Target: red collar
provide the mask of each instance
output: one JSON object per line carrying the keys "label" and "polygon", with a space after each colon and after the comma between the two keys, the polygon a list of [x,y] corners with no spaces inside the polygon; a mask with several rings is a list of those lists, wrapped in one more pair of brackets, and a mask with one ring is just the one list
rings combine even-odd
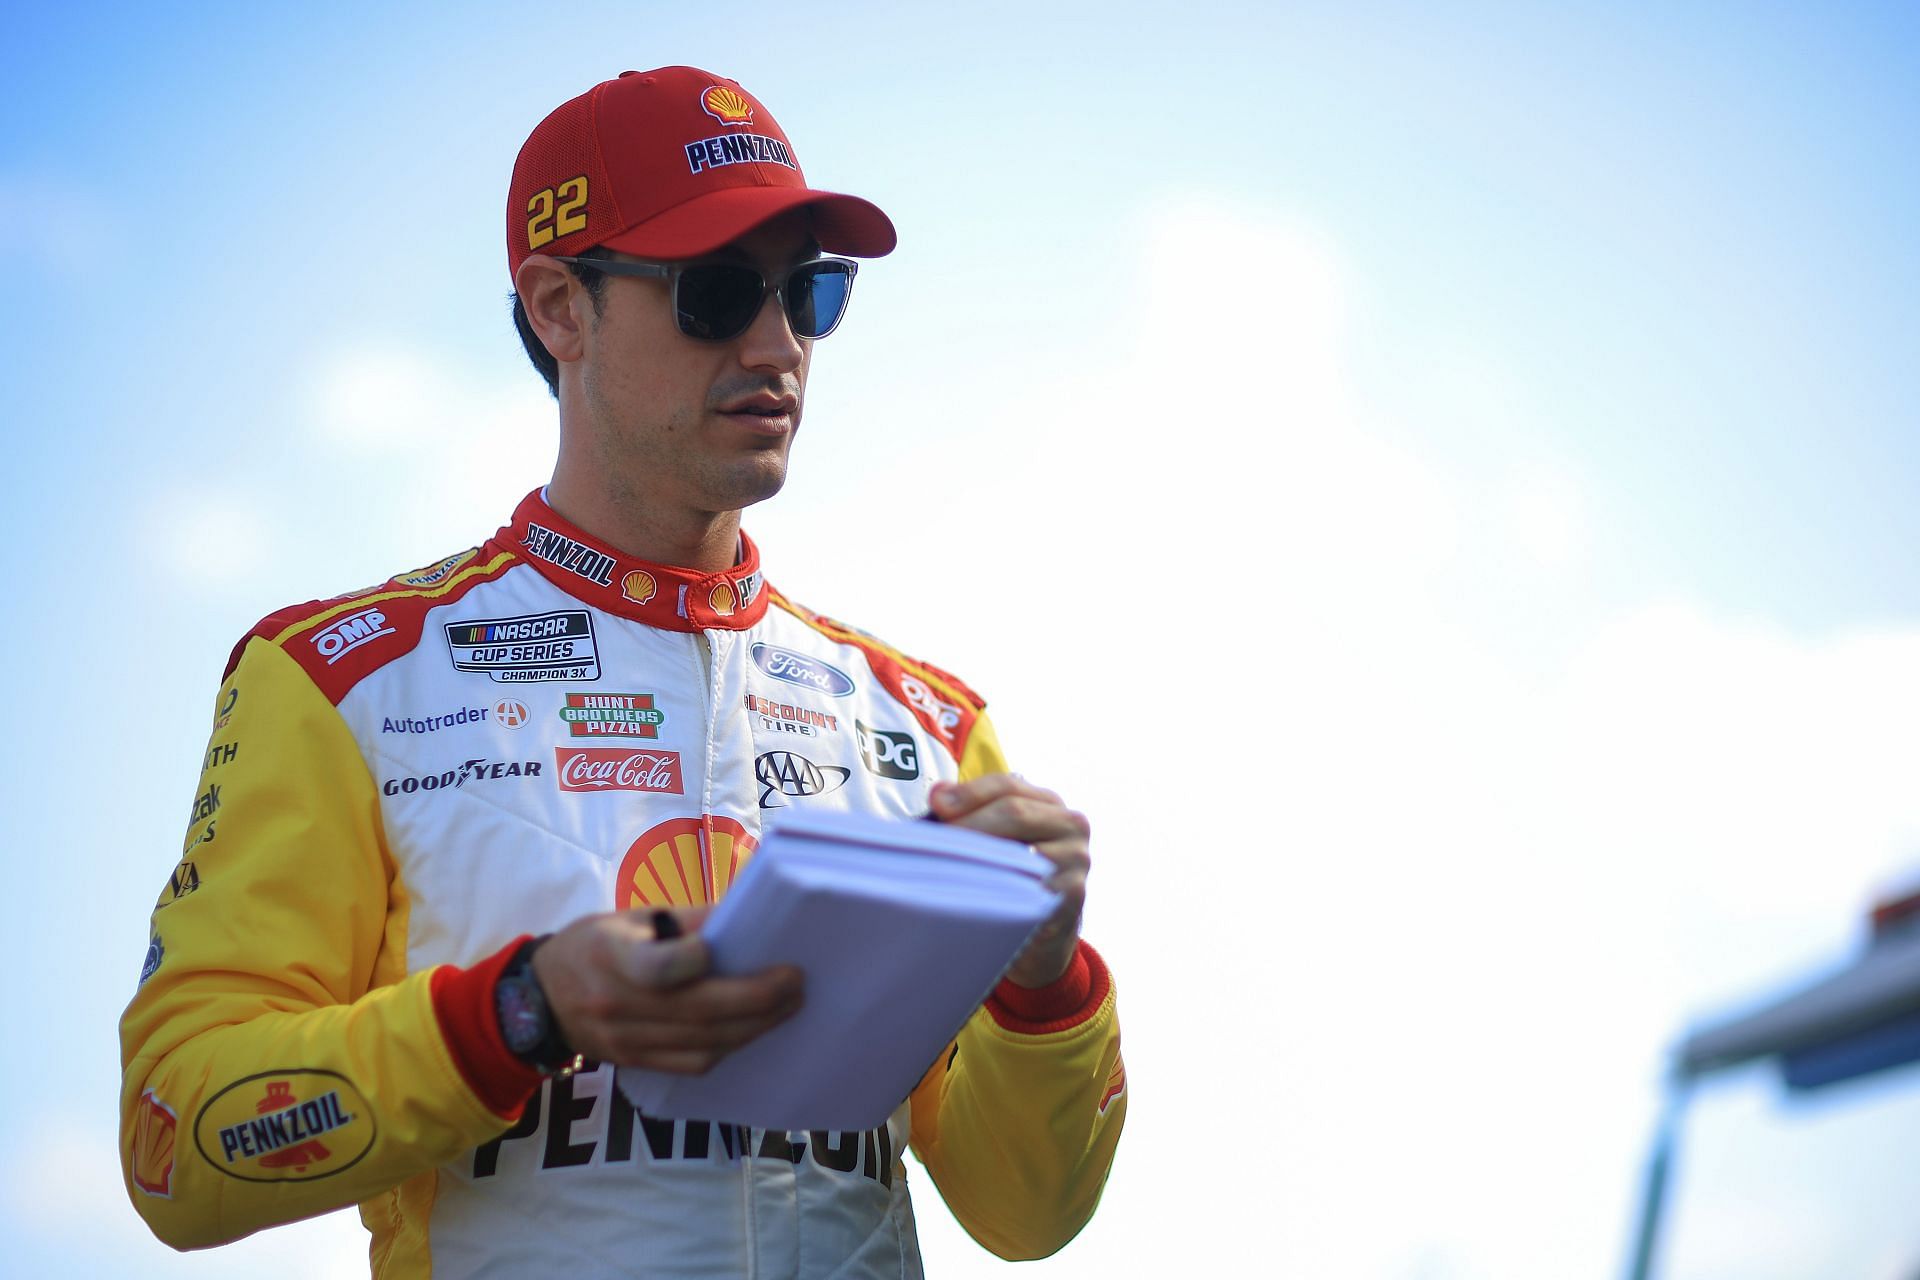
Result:
{"label": "red collar", "polygon": [[706,573],[653,563],[619,552],[564,519],[543,500],[543,490],[534,490],[517,506],[510,523],[496,535],[496,541],[514,552],[562,590],[605,611],[661,629],[690,632],[708,629],[746,630],[762,619],[769,603],[756,546],[742,530],[740,537],[740,560],[724,572]]}

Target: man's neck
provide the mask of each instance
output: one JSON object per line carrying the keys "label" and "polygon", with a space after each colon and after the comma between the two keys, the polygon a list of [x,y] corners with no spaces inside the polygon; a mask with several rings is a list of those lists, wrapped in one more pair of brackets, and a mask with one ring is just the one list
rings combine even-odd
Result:
{"label": "man's neck", "polygon": [[738,560],[740,511],[710,513],[672,509],[608,493],[597,487],[577,482],[557,471],[546,492],[547,504],[574,525],[621,552],[653,563],[711,573],[731,568]]}

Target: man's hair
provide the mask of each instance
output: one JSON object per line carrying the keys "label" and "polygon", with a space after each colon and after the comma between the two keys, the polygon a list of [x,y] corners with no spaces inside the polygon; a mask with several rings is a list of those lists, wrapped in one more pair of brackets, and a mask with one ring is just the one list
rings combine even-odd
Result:
{"label": "man's hair", "polygon": [[[510,295],[513,322],[530,360],[548,384],[550,393],[557,401],[558,393],[558,363],[541,341],[529,322],[523,302],[516,291]],[[568,263],[568,267],[589,295],[596,320],[601,316],[607,274],[591,267]],[[609,259],[610,251],[597,246],[584,250],[576,257]]]}

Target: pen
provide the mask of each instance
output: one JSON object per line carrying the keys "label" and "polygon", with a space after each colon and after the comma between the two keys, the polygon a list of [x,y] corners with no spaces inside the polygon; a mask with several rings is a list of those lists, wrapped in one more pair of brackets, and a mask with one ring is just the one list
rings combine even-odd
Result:
{"label": "pen", "polygon": [[650,920],[656,941],[666,941],[683,937],[683,932],[676,917],[668,910],[657,910],[652,913]]}

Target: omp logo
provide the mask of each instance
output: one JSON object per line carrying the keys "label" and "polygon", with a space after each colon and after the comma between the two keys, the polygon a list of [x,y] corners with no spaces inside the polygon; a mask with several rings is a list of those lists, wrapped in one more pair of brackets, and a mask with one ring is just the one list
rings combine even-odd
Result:
{"label": "omp logo", "polygon": [[920,777],[916,743],[911,733],[877,730],[856,718],[855,725],[856,738],[863,765],[878,776],[899,780],[910,780]]}
{"label": "omp logo", "polygon": [[752,125],[752,105],[739,90],[728,86],[716,85],[706,89],[701,98],[701,105],[704,110],[724,125],[731,126]]}
{"label": "omp logo", "polygon": [[855,684],[851,678],[837,668],[809,656],[776,646],[756,642],[751,646],[750,653],[755,664],[770,677],[834,697],[846,697],[854,692]]}
{"label": "omp logo", "polygon": [[761,808],[783,807],[777,795],[801,798],[822,794],[836,789],[845,783],[851,770],[837,766],[820,766],[793,752],[777,751],[760,754],[756,760],[756,778],[761,785],[759,804]]}
{"label": "omp logo", "polygon": [[679,753],[668,751],[633,751],[616,748],[565,748],[555,747],[560,790],[570,792],[598,792],[614,790],[682,794],[681,763]]}
{"label": "omp logo", "polygon": [[312,643],[330,666],[356,649],[382,636],[394,634],[396,629],[387,624],[384,613],[376,608],[369,608],[349,615],[327,626],[312,637]]}
{"label": "omp logo", "polygon": [[149,1088],[143,1094],[138,1104],[134,1124],[132,1158],[132,1180],[136,1188],[146,1195],[171,1199],[171,1176],[173,1172],[177,1131],[177,1114]]}
{"label": "omp logo", "polygon": [[961,720],[960,708],[937,697],[926,684],[913,676],[903,672],[899,678],[899,685],[909,704],[933,721],[942,736],[951,739]]}
{"label": "omp logo", "polygon": [[377,1127],[363,1094],[344,1076],[328,1070],[296,1068],[260,1073],[235,1082],[216,1093],[201,1110],[195,1121],[195,1144],[204,1160],[223,1173],[248,1182],[307,1181],[337,1174],[359,1162],[373,1146]]}

